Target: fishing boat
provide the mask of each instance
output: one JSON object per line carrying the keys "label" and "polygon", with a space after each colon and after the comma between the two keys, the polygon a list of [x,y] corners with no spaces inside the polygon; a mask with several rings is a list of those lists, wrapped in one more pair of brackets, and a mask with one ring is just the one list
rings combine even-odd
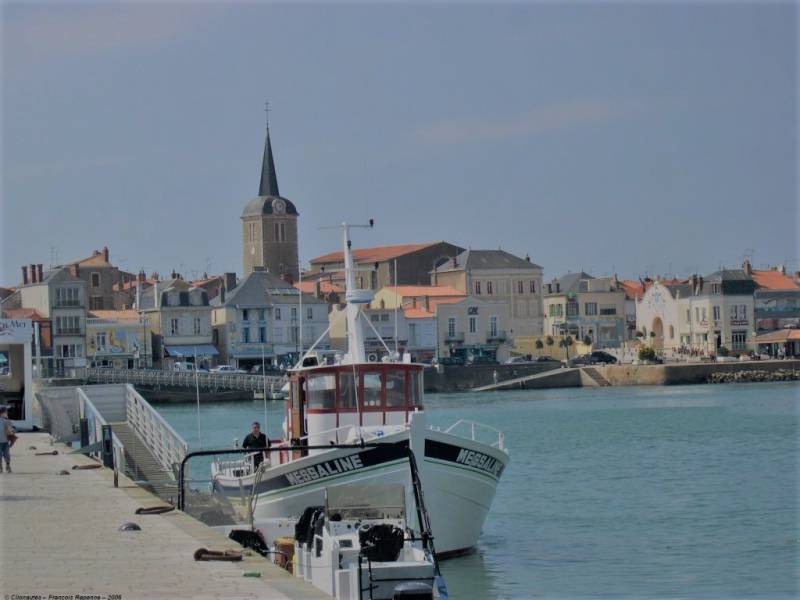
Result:
{"label": "fishing boat", "polygon": [[[509,461],[503,433],[489,426],[461,419],[444,429],[428,426],[423,399],[423,365],[412,363],[409,355],[389,357],[388,362],[369,362],[365,355],[363,323],[372,326],[362,310],[372,300],[372,290],[357,289],[351,248],[350,229],[373,226],[342,224],[346,285],[347,352],[334,364],[319,364],[311,359],[316,342],[289,373],[289,396],[287,400],[282,439],[271,441],[271,450],[256,469],[252,455],[238,461],[215,460],[212,464],[212,487],[215,492],[230,494],[252,493],[258,497],[253,521],[300,516],[306,507],[323,503],[325,489],[334,485],[406,483],[407,479],[405,455],[409,447],[417,460],[438,555],[444,558],[467,551],[476,545],[503,472]],[[323,446],[381,441],[380,447],[319,449]]]}

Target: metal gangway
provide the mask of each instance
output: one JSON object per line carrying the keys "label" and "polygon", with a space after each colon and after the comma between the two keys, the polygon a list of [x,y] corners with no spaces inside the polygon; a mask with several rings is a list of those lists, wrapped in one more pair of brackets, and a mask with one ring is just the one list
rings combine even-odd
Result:
{"label": "metal gangway", "polygon": [[83,373],[87,382],[102,384],[131,384],[135,386],[146,386],[156,388],[180,388],[199,389],[212,392],[225,391],[250,391],[258,393],[266,393],[268,397],[277,397],[288,379],[283,375],[259,375],[228,373],[166,371],[151,369],[119,369],[87,367]]}
{"label": "metal gangway", "polygon": [[[177,502],[178,491],[177,482],[180,463],[188,452],[188,444],[130,384],[46,388],[38,391],[36,395],[42,410],[43,425],[55,438],[66,442],[79,443],[82,452],[105,462],[110,462],[116,474],[122,474],[168,501]],[[110,442],[110,448],[103,448],[105,442]]]}

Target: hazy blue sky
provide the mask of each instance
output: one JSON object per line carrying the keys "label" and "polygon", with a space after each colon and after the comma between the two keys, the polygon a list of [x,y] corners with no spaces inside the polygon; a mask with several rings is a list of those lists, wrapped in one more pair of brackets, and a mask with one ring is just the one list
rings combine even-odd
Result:
{"label": "hazy blue sky", "polygon": [[257,192],[264,133],[264,100],[271,102],[271,130],[281,192],[300,210],[300,251],[302,261],[338,248],[338,235],[319,226],[376,218],[377,230],[357,235],[356,246],[443,240],[475,248],[503,248],[543,264],[546,278],[583,268],[599,275],[707,271],[740,263],[743,253],[755,250],[755,264],[785,262],[798,269],[797,14],[795,4],[692,4],[685,2],[644,6],[627,4],[391,5],[337,4],[291,6],[278,4],[4,4],[2,21],[3,89],[2,283],[18,283],[20,264],[50,262],[52,245],[62,263],[108,244],[114,262],[127,269],[203,271],[241,270],[241,209]]}

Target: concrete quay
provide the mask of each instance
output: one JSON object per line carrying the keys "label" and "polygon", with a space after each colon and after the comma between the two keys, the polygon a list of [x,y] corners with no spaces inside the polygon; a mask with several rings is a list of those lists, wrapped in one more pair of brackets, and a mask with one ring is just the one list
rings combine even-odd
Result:
{"label": "concrete quay", "polygon": [[[112,471],[108,469],[72,470],[72,466],[96,463],[92,459],[76,454],[66,454],[70,449],[62,444],[54,443],[47,433],[23,433],[11,451],[13,473],[0,475],[0,593],[4,598],[49,597],[95,597],[107,600],[160,599],[164,598],[314,600],[330,597],[253,553],[246,551],[242,562],[195,562],[192,555],[198,548],[243,550],[239,545],[193,518],[177,510],[160,515],[135,515],[136,508],[164,505],[161,501],[120,474],[118,489],[114,487]],[[117,529],[125,522],[136,522],[142,529],[137,532],[121,532]],[[36,456],[35,452],[46,452],[57,449],[58,455]],[[259,572],[260,578],[243,576],[243,572]],[[62,470],[68,470],[70,475],[59,475]]]}

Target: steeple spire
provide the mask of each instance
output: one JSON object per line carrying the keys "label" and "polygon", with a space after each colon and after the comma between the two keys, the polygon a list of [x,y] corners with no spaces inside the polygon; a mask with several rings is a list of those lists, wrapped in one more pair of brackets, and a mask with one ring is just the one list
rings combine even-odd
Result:
{"label": "steeple spire", "polygon": [[267,101],[265,110],[267,114],[267,124],[265,145],[262,163],[262,168],[259,189],[259,196],[280,196],[271,145],[269,127],[269,104]]}

